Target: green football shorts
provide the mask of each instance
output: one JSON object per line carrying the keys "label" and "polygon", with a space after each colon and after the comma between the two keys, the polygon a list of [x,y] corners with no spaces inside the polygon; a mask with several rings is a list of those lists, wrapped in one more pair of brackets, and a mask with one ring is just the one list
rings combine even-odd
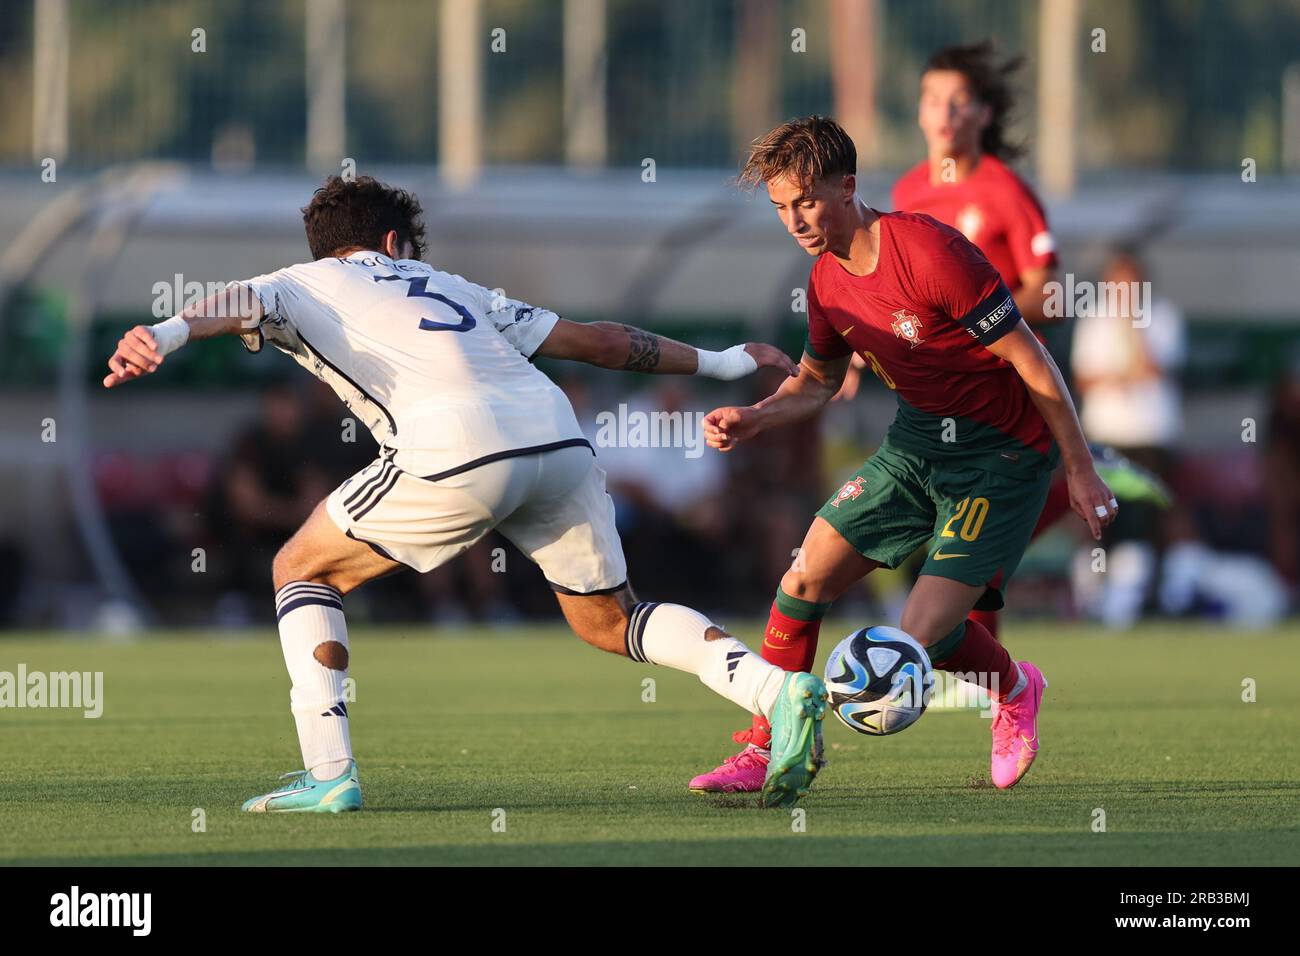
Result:
{"label": "green football shorts", "polygon": [[1004,587],[1020,562],[1047,497],[1052,475],[1051,468],[1027,467],[1018,475],[979,467],[979,459],[935,461],[895,447],[887,440],[816,513],[830,524],[861,554],[893,570],[926,542],[930,542],[921,572],[973,585],[988,585],[1001,573],[1000,585],[982,598],[976,607],[993,610],[1003,606],[998,589]]}

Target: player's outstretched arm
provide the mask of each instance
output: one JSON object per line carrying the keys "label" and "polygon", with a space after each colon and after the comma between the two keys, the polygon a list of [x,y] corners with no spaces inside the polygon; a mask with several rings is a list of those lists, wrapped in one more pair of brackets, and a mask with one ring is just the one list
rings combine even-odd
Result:
{"label": "player's outstretched arm", "polygon": [[560,319],[538,350],[536,355],[582,362],[603,368],[656,374],[701,375],[723,380],[739,379],[762,367],[778,367],[791,376],[798,376],[798,367],[780,348],[760,343],[739,344],[721,352],[706,351],[635,327],[612,322],[579,323]]}
{"label": "player's outstretched arm", "polygon": [[985,347],[1013,366],[1024,381],[1032,400],[1046,421],[1061,450],[1073,509],[1087,524],[1095,539],[1101,539],[1101,530],[1115,518],[1118,508],[1112,493],[1097,473],[1075,409],[1059,369],[1025,322],[1021,320],[1012,330]]}
{"label": "player's outstretched arm", "polygon": [[843,384],[851,356],[827,361],[816,359],[806,353],[802,357],[800,374],[787,378],[772,395],[752,406],[718,408],[704,418],[704,429],[707,445],[722,451],[729,451],[737,444],[753,437],[767,428],[803,421],[819,412],[836,394]]}
{"label": "player's outstretched arm", "polygon": [[168,354],[192,339],[203,339],[225,334],[239,334],[255,327],[264,315],[261,302],[251,289],[238,283],[233,283],[219,292],[182,310],[178,315],[152,326],[137,325],[126,332],[108,362],[111,373],[103,379],[104,387],[111,388],[156,371]]}

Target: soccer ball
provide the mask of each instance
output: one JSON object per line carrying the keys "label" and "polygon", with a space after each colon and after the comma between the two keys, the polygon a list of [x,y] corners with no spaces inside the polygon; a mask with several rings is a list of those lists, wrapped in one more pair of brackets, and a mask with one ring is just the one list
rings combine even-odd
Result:
{"label": "soccer ball", "polygon": [[860,629],[842,640],[832,653],[826,665],[825,680],[831,707],[840,721],[853,730],[870,735],[884,735],[896,733],[910,726],[925,712],[934,676],[926,650],[908,634],[897,628],[878,626]]}

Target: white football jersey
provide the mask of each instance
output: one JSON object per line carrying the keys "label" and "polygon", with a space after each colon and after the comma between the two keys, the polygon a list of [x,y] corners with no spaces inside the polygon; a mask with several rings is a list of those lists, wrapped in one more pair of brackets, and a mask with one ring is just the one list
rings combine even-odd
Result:
{"label": "white football jersey", "polygon": [[261,300],[265,315],[259,327],[241,336],[250,351],[259,351],[264,340],[283,351],[335,390],[346,406],[369,428],[381,448],[394,449],[397,466],[422,478],[460,469],[484,459],[587,443],[565,394],[529,361],[559,320],[555,313],[527,305],[415,260],[394,260],[375,252],[358,252],[342,259],[332,257],[292,266],[244,282]]}

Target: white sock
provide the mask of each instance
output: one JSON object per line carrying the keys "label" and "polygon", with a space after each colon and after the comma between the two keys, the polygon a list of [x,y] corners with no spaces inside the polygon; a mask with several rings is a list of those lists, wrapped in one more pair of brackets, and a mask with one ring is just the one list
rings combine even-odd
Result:
{"label": "white sock", "polygon": [[751,713],[770,717],[786,675],[785,671],[765,661],[737,639],[715,625],[697,611],[681,605],[647,602],[636,605],[631,613],[625,639],[628,656],[635,660],[668,666],[694,674],[708,687]]}
{"label": "white sock", "polygon": [[[276,593],[277,619],[282,648],[291,680],[291,707],[295,720],[305,768],[318,780],[332,780],[345,772],[352,757],[343,682],[347,676],[348,639],[340,592],[326,585],[304,582],[290,582]],[[341,669],[324,665],[317,656],[318,648],[322,655],[344,665]],[[343,649],[326,647],[329,642],[337,642]]]}
{"label": "white sock", "polygon": [[1017,661],[1016,663],[1018,678],[1012,690],[1003,698],[1002,703],[1010,703],[1024,691],[1028,684],[1028,679]]}

